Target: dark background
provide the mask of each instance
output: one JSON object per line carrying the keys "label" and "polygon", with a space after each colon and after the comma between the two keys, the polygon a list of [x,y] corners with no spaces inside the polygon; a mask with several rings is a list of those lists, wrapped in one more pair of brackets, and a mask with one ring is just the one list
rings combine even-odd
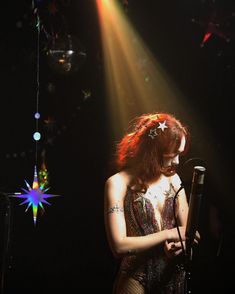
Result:
{"label": "dark background", "polygon": [[[85,292],[100,289],[102,293],[110,293],[117,264],[111,254],[106,240],[103,222],[103,190],[105,180],[109,174],[109,164],[115,143],[109,137],[109,123],[107,118],[101,45],[95,2],[90,0],[68,1],[55,1],[56,12],[47,6],[54,1],[37,1],[42,28],[40,35],[40,58],[39,111],[41,115],[38,126],[43,138],[38,142],[38,163],[40,167],[42,150],[46,155],[45,159],[50,177],[50,189],[48,193],[62,195],[48,200],[52,205],[45,205],[45,214],[39,213],[36,227],[34,227],[31,208],[25,213],[26,205],[19,206],[22,199],[10,198],[11,215],[10,234],[8,239],[4,234],[8,226],[3,224],[7,205],[6,194],[26,188],[24,180],[32,185],[35,160],[35,142],[32,137],[35,130],[35,120],[37,85],[37,43],[36,16],[33,12],[31,1],[13,1],[1,3],[0,54],[1,99],[0,116],[1,142],[0,146],[1,236],[1,250],[6,238],[10,241],[9,251],[4,278],[4,293],[14,293],[19,290],[29,293],[48,293],[53,290]],[[193,258],[193,293],[203,293],[204,288],[210,293],[223,290],[226,294],[232,285],[233,272],[230,268],[234,261],[234,184],[234,90],[235,86],[234,71],[234,1],[190,1],[129,0],[122,8],[152,52],[161,63],[184,95],[205,127],[203,139],[192,131],[192,143],[186,159],[197,158],[179,171],[186,182],[186,188],[189,194],[193,166],[199,163],[205,164],[207,171],[199,226],[202,238]],[[73,61],[79,67],[75,72],[66,74],[51,67],[46,54],[48,47],[48,36],[53,35],[52,31],[61,35],[71,34],[80,41],[86,54],[85,61]],[[217,30],[204,45],[200,46],[209,22],[215,25]],[[48,126],[44,121],[52,117],[55,123]],[[210,151],[217,157],[206,158]],[[84,91],[90,93],[89,97],[84,97]]]}

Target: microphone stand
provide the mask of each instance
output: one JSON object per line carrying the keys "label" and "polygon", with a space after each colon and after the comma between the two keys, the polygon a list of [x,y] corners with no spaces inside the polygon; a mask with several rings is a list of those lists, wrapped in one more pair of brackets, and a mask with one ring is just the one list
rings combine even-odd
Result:
{"label": "microphone stand", "polygon": [[193,246],[198,225],[200,212],[200,207],[202,199],[204,179],[206,168],[202,166],[194,166],[194,170],[193,174],[192,183],[189,202],[189,208],[186,227],[185,238],[185,244],[186,248],[185,253],[185,268],[186,274],[185,293],[192,293],[191,288],[191,274],[192,264]]}
{"label": "microphone stand", "polygon": [[184,291],[185,294],[189,294],[192,293],[192,281],[191,277],[192,269],[192,262],[193,250],[191,246],[187,246],[186,244],[186,249],[184,259],[185,278]]}
{"label": "microphone stand", "polygon": [[192,248],[194,240],[194,238],[188,237],[186,233],[185,249],[183,243],[183,242],[179,229],[179,227],[176,214],[175,204],[178,194],[184,187],[182,183],[181,186],[176,193],[173,199],[173,207],[174,217],[181,245],[182,251],[183,256],[184,260],[182,267],[182,268],[185,272],[185,273],[184,294],[188,294],[192,293],[192,287],[191,283],[192,283],[191,277],[192,267],[192,260],[193,252]]}
{"label": "microphone stand", "polygon": [[[187,294],[191,293],[191,289],[190,291],[188,286],[191,276],[189,260],[187,257],[187,253],[184,248],[183,242],[179,229],[179,227],[176,214],[175,204],[177,197],[179,193],[184,187],[182,184],[181,186],[176,193],[173,199],[173,207],[174,217],[180,241],[182,250],[182,252],[184,259],[183,265],[181,265],[181,270],[182,268],[185,272],[184,292],[186,294]],[[191,261],[192,255],[189,256],[191,256],[190,259]]]}

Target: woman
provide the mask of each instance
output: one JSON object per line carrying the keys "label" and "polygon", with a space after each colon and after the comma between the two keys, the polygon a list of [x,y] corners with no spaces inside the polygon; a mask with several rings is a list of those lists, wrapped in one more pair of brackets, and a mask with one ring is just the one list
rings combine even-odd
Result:
{"label": "woman", "polygon": [[[105,186],[105,222],[107,235],[110,247],[115,257],[120,258],[120,267],[114,285],[113,293],[117,294],[172,293],[184,293],[185,272],[182,266],[182,253],[185,236],[185,228],[187,219],[188,205],[184,189],[181,188],[181,181],[175,169],[179,163],[179,158],[187,149],[189,135],[185,126],[171,114],[163,113],[154,113],[152,114],[145,114],[133,120],[131,126],[131,131],[124,136],[117,146],[116,161],[118,172],[107,179]],[[177,198],[174,197],[179,190]]]}

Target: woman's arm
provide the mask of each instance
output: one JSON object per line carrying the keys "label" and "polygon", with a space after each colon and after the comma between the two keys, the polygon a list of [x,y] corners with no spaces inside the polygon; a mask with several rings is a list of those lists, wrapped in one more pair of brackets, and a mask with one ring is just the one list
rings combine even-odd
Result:
{"label": "woman's arm", "polygon": [[[127,187],[129,183],[129,177],[126,173],[122,172],[123,173],[118,173],[108,179],[105,184],[105,192],[104,211],[105,223],[106,231],[110,247],[114,255],[117,257],[127,254],[138,253],[149,249],[160,244],[162,244],[167,240],[178,241],[178,233],[176,229],[164,230],[159,232],[144,236],[128,237],[126,233],[126,224],[124,212],[124,199],[127,191]],[[184,239],[184,234],[185,228],[180,228]]]}
{"label": "woman's arm", "polygon": [[[178,201],[178,213],[177,220],[179,227],[180,225],[186,228],[188,212],[188,204],[186,194],[184,189],[181,189],[177,197]],[[182,246],[181,242],[172,242],[166,241],[164,245],[164,250],[166,254],[169,258],[172,258],[182,253]],[[170,180],[173,185],[176,192],[180,189],[181,185],[181,180],[177,173],[173,176],[172,176]],[[183,241],[183,245],[185,248],[185,241]],[[183,237],[181,234],[182,240],[184,240],[184,235]]]}
{"label": "woman's arm", "polygon": [[[188,213],[188,203],[185,191],[183,188],[179,193],[178,196],[178,225],[186,227],[187,223]],[[181,242],[165,242],[165,246],[164,247],[166,255],[171,258],[175,256],[176,256],[182,252],[182,246]],[[176,192],[181,186],[181,180],[180,178],[176,173],[172,178],[171,180],[175,190]],[[196,242],[197,244],[200,239],[200,235],[198,231],[197,230],[195,237],[195,244]],[[185,242],[183,242],[183,246],[185,246]],[[183,237],[182,240],[184,240]]]}

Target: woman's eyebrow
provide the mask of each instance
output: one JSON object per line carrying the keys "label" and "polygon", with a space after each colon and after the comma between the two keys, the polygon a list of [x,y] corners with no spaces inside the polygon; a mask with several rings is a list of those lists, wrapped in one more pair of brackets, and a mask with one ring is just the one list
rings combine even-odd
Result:
{"label": "woman's eyebrow", "polygon": [[169,154],[165,154],[162,156],[167,157],[172,157],[176,155],[178,153],[167,153]]}

